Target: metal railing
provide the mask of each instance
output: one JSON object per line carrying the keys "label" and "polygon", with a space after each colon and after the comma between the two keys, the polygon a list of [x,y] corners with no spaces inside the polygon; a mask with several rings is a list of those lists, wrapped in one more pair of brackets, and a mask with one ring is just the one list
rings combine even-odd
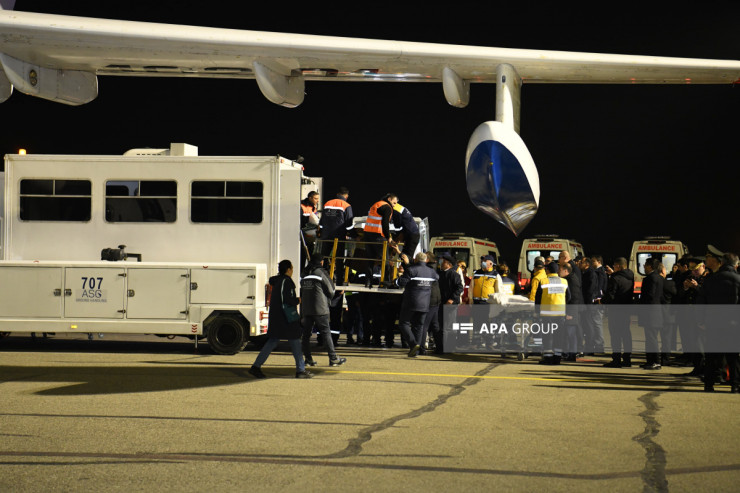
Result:
{"label": "metal railing", "polygon": [[[336,238],[335,239],[325,240],[317,239],[315,242],[314,252],[321,251],[320,243],[332,243],[332,249],[330,255],[330,264],[329,275],[331,279],[334,279],[337,259],[381,262],[380,282],[381,284],[385,281],[386,268],[390,261],[392,268],[393,280],[397,277],[400,259],[398,254],[389,255],[388,240],[384,239],[382,242],[382,254],[380,258],[373,258],[350,256],[338,256],[337,252],[340,242],[350,246],[353,253],[357,245],[378,245],[381,243],[374,241],[368,241],[348,240]],[[342,276],[345,286],[348,282],[349,274],[349,268],[345,265],[345,271]],[[397,246],[402,249],[403,243],[398,243]]]}

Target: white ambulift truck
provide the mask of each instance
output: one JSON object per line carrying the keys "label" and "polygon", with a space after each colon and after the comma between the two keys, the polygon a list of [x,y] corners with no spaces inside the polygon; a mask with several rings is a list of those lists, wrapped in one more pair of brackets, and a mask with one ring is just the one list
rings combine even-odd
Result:
{"label": "white ambulift truck", "polygon": [[[0,274],[0,332],[140,333],[189,336],[197,340],[205,335],[212,350],[220,354],[234,354],[241,350],[249,337],[267,332],[267,282],[282,258],[299,266],[300,199],[307,182],[300,164],[280,157],[221,157],[197,156],[197,147],[173,143],[171,149],[138,149],[121,156],[7,155],[5,159],[2,223]],[[125,245],[131,253],[122,261],[100,261],[103,249]],[[125,258],[120,250],[113,248],[106,253]]]}

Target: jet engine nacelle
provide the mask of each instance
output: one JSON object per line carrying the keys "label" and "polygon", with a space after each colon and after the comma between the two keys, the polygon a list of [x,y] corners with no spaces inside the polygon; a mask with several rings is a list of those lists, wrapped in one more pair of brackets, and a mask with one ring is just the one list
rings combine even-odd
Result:
{"label": "jet engine nacelle", "polygon": [[538,209],[540,192],[539,177],[533,159],[521,137],[508,125],[495,121],[488,121],[476,128],[469,141],[466,156],[466,177],[468,194],[472,202],[481,210],[518,235],[534,217]]}

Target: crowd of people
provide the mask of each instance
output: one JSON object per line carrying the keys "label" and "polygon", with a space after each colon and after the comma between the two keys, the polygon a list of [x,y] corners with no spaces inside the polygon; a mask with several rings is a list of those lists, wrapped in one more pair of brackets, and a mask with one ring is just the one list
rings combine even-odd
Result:
{"label": "crowd of people", "polygon": [[[600,255],[571,258],[569,251],[561,251],[557,259],[536,257],[530,285],[526,291],[513,279],[508,266],[490,256],[481,256],[479,268],[469,272],[466,263],[446,253],[437,258],[431,251],[414,255],[420,236],[409,210],[399,204],[396,194],[388,194],[371,206],[364,229],[363,268],[345,256],[345,243],[354,225],[348,190],[341,187],[336,198],[327,202],[320,220],[315,215],[319,197],[314,191],[301,203],[303,250],[300,299],[283,262],[280,273],[269,281],[273,287],[267,343],[249,372],[263,378],[260,368],[280,337],[289,339],[296,361],[296,377],[311,378],[306,366],[316,366],[309,341],[314,330],[318,333],[319,344],[325,347],[332,367],[347,362],[337,355],[335,347],[341,333],[346,334],[346,345],[394,348],[396,332],[401,334],[401,347],[408,349],[408,356],[445,352],[445,327],[451,324],[443,315],[446,305],[456,305],[455,320],[471,319],[467,305],[488,305],[494,295],[505,303],[508,296],[522,295],[535,304],[528,316],[561,328],[541,338],[540,364],[556,365],[563,361],[577,361],[580,357],[606,354],[603,329],[606,320],[611,344],[611,360],[602,365],[607,368],[633,367],[632,317],[636,312],[625,307],[639,305],[637,322],[645,331],[645,370],[659,370],[665,365],[692,367],[689,376],[702,378],[707,392],[726,376],[721,370],[728,366],[731,392],[740,392],[740,362],[736,340],[740,331],[738,320],[711,316],[712,311],[684,311],[678,318],[668,305],[738,305],[740,289],[737,256],[710,248],[704,259],[687,256],[678,260],[669,271],[657,258],[647,258],[643,264],[645,273],[639,296],[635,296],[635,276],[624,257],[617,258],[609,267]],[[352,292],[335,288],[348,281],[369,287],[404,288],[403,294]],[[503,350],[507,341],[491,337],[471,337],[470,342],[492,351]],[[401,261],[397,271],[381,266],[384,245],[388,256],[395,253]],[[301,305],[301,318],[289,319],[290,307]],[[336,257],[333,279],[325,255]],[[391,223],[400,234],[403,244],[391,231]],[[717,346],[726,347],[728,352],[716,351]],[[528,341],[520,340],[519,347],[524,348]],[[322,242],[317,246],[318,229]],[[723,337],[727,344],[716,344]]]}

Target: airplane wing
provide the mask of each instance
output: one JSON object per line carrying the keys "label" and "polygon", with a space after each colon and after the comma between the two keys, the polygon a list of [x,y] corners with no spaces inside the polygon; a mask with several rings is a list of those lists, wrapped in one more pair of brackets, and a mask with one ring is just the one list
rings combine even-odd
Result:
{"label": "airplane wing", "polygon": [[[740,61],[678,58],[497,48],[276,33],[88,18],[0,10],[0,58],[8,81],[22,92],[70,104],[81,104],[94,98],[97,93],[96,75],[256,78],[263,93],[273,102],[294,107],[303,99],[303,82],[319,80],[419,82],[496,83],[498,65],[507,64],[513,66],[523,83],[698,84],[737,83],[740,79]],[[454,101],[447,97],[451,104],[463,106],[468,102]]]}
{"label": "airplane wing", "polygon": [[518,235],[538,212],[540,185],[535,163],[519,134],[520,85],[528,83],[727,84],[740,82],[740,61],[659,57],[496,48],[275,33],[87,18],[0,10],[0,102],[9,98],[14,88],[26,94],[77,106],[94,100],[98,92],[97,77],[107,75],[135,76],[255,78],[261,92],[271,102],[291,108],[303,103],[306,80],[418,82],[440,82],[446,99],[452,106],[467,107],[471,83],[496,83],[496,121],[481,124],[470,139],[466,159],[466,177],[470,199],[478,208]]}

